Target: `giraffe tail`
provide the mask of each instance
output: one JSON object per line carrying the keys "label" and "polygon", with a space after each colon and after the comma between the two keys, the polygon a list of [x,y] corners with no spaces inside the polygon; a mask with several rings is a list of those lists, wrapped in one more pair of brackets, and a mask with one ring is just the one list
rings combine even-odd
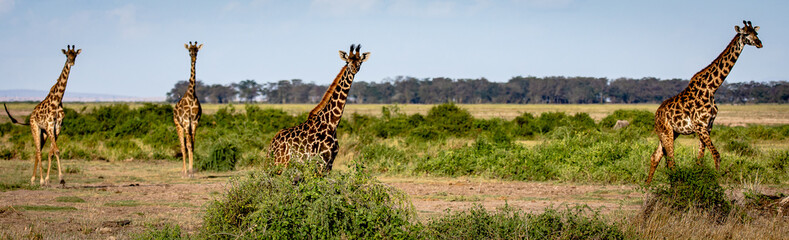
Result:
{"label": "giraffe tail", "polygon": [[30,125],[30,123],[22,123],[18,122],[15,118],[12,117],[7,108],[6,103],[3,103],[5,111],[10,119],[12,123],[22,125]]}

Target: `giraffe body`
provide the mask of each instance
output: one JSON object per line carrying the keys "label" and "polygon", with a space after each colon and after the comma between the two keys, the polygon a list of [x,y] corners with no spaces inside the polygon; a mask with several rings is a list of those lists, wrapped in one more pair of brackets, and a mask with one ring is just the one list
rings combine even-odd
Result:
{"label": "giraffe body", "polygon": [[269,146],[268,153],[274,163],[287,165],[291,160],[321,159],[317,163],[323,171],[330,171],[339,149],[336,133],[336,129],[343,113],[345,104],[355,75],[359,70],[362,63],[369,58],[370,52],[359,53],[361,45],[357,46],[354,54],[354,45],[351,45],[350,54],[340,51],[340,56],[346,63],[332,83],[328,88],[321,101],[310,113],[306,121],[296,126],[280,130],[273,138]]}
{"label": "giraffe body", "polygon": [[721,54],[709,65],[694,75],[685,89],[677,95],[666,100],[660,105],[655,114],[655,128],[659,141],[658,147],[651,156],[647,184],[651,183],[653,175],[661,159],[665,156],[667,166],[672,169],[674,165],[674,140],[680,135],[698,134],[700,142],[700,147],[698,155],[697,164],[701,164],[705,149],[709,148],[715,163],[716,169],[720,169],[720,155],[710,139],[710,131],[717,115],[718,109],[714,101],[714,95],[732,69],[745,45],[751,45],[761,48],[762,44],[757,35],[758,26],[753,27],[750,22],[743,21],[744,27],[735,26],[736,35]]}
{"label": "giraffe body", "polygon": [[[62,100],[66,87],[71,67],[74,65],[77,54],[81,53],[81,49],[77,49],[73,46],[67,46],[68,50],[62,49],[63,54],[67,57],[65,65],[55,85],[53,85],[45,99],[38,104],[31,113],[29,123],[20,123],[10,115],[4,103],[6,112],[13,123],[30,126],[36,153],[35,151],[33,173],[31,179],[31,185],[34,185],[37,172],[38,172],[41,186],[48,185],[53,154],[57,162],[59,181],[61,185],[65,186],[59,156],[60,152],[56,142],[61,130],[62,122],[65,115],[62,106]],[[48,154],[48,159],[47,174],[45,178],[43,175],[43,165],[41,157],[41,152],[48,137],[50,140],[50,148]]]}
{"label": "giraffe body", "polygon": [[184,46],[189,52],[191,60],[191,72],[189,81],[189,85],[185,93],[174,107],[174,121],[179,138],[183,162],[182,175],[185,177],[192,177],[194,173],[193,168],[193,161],[194,139],[198,123],[202,113],[202,109],[196,94],[196,72],[195,70],[197,53],[202,46],[195,43],[190,42]]}

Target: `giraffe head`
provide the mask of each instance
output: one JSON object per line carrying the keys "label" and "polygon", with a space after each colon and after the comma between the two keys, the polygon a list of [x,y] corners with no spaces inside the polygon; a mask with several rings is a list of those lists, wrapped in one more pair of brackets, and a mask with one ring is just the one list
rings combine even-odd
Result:
{"label": "giraffe head", "polygon": [[762,48],[762,44],[760,40],[757,36],[758,35],[757,31],[759,30],[759,26],[753,26],[750,21],[743,20],[744,27],[740,28],[739,26],[735,25],[735,30],[740,36],[741,41],[745,44],[754,46],[758,48]]}
{"label": "giraffe head", "polygon": [[197,45],[197,43],[195,40],[194,45],[190,40],[189,44],[185,44],[185,47],[189,52],[190,57],[194,60],[196,59],[198,50],[203,46],[203,44]]}
{"label": "giraffe head", "polygon": [[[349,53],[340,50],[339,53],[341,59],[345,61],[347,66],[348,66],[350,71],[354,74],[358,72],[362,63],[369,59],[370,52],[367,52],[360,54],[361,45],[356,46],[352,44],[350,47]],[[354,54],[354,47],[356,52]]]}
{"label": "giraffe head", "polygon": [[81,49],[79,49],[75,50],[75,46],[74,45],[68,46],[70,45],[67,45],[67,49],[62,49],[63,54],[67,56],[67,62],[66,62],[69,66],[73,66],[75,62],[76,57],[81,51]]}

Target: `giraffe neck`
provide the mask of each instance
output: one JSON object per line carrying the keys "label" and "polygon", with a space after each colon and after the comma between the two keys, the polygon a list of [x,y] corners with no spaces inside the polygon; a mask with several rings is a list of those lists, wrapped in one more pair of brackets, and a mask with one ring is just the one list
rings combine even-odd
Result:
{"label": "giraffe neck", "polygon": [[740,34],[737,34],[728,45],[712,63],[693,76],[688,86],[687,90],[698,91],[703,91],[707,92],[712,96],[722,84],[730,72],[736,62],[744,47]]}
{"label": "giraffe neck", "polygon": [[61,102],[65,91],[70,71],[71,66],[67,62],[64,67],[55,85],[53,85],[47,97],[50,101]]}
{"label": "giraffe neck", "polygon": [[318,122],[326,122],[331,129],[336,129],[344,110],[344,108],[354,76],[354,75],[349,69],[347,65],[342,68],[340,72],[328,88],[321,101],[310,113],[308,119]]}
{"label": "giraffe neck", "polygon": [[196,59],[192,57],[191,66],[191,71],[189,82],[186,93],[185,93],[183,98],[192,98],[197,99],[196,92]]}

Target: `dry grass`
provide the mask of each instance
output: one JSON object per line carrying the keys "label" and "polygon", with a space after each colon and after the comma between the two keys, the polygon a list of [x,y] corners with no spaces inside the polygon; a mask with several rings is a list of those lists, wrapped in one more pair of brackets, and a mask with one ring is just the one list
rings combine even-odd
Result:
{"label": "dry grass", "polygon": [[622,224],[623,228],[645,239],[785,239],[789,234],[789,216],[777,216],[769,214],[763,214],[755,211],[742,208],[735,208],[723,222],[716,221],[717,217],[707,212],[693,209],[687,212],[681,213],[664,206],[658,206],[649,216],[642,214],[628,216],[623,219]]}
{"label": "dry grass", "polygon": [[[623,109],[655,111],[659,104],[459,104],[459,106],[468,110],[475,118],[502,118],[506,120],[510,120],[526,112],[538,115],[544,112],[564,112],[568,114],[573,114],[581,112],[588,113],[594,120],[599,120],[617,110]],[[770,104],[740,105],[718,104],[719,112],[715,124],[738,126],[743,126],[749,124],[764,124],[768,125],[789,124],[789,104]],[[354,113],[380,116],[382,107],[388,105],[382,104],[347,104],[345,113],[349,114]],[[291,114],[297,115],[311,110],[316,105],[312,104],[254,104],[262,108],[270,108],[281,109]],[[8,103],[10,113],[19,120],[23,119],[35,107],[36,103]],[[419,113],[425,115],[434,105],[428,104],[403,104],[398,105],[403,113],[410,114]],[[244,112],[244,104],[202,104],[204,114],[212,114],[221,108],[232,105],[240,112]],[[119,103],[67,103],[63,105],[81,112],[83,108],[88,111],[94,107],[115,104]],[[0,124],[10,120],[4,114],[0,114]],[[127,103],[133,108],[140,107],[143,103]]]}

